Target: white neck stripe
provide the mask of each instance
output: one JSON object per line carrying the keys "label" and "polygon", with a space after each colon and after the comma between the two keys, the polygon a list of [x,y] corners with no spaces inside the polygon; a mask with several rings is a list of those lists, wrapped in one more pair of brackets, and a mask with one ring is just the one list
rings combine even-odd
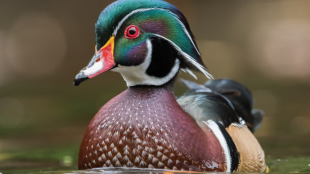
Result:
{"label": "white neck stripe", "polygon": [[179,20],[178,16],[172,12],[168,10],[159,8],[147,8],[145,9],[138,9],[133,11],[128,14],[120,21],[116,27],[113,32],[113,34],[115,37],[117,33],[122,24],[131,16],[136,13],[141,12],[143,12],[153,10],[160,10],[165,11],[174,15],[174,16],[178,21],[179,23],[182,27],[187,36],[190,40],[192,44],[195,48],[198,54],[200,55],[200,53],[197,48],[193,41],[193,40],[183,23]]}
{"label": "white neck stripe", "polygon": [[112,71],[115,71],[120,73],[126,82],[127,86],[146,85],[153,85],[158,86],[162,85],[166,83],[170,80],[178,73],[180,66],[180,62],[177,57],[176,59],[173,67],[170,71],[165,77],[158,78],[158,77],[151,76],[147,74],[146,73],[147,68],[149,67],[152,59],[152,50],[153,52],[152,44],[149,38],[146,41],[148,51],[145,59],[143,63],[137,66],[120,66],[116,68],[112,69]]}

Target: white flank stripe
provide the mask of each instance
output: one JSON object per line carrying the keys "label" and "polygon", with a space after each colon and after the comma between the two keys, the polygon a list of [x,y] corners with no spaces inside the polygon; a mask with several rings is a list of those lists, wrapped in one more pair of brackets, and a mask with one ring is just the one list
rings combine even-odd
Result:
{"label": "white flank stripe", "polygon": [[203,121],[213,132],[218,139],[224,151],[225,156],[226,160],[227,168],[226,172],[231,172],[231,158],[230,153],[226,140],[223,135],[217,124],[213,121],[211,120],[207,120],[209,121]]}
{"label": "white flank stripe", "polygon": [[168,10],[159,8],[147,8],[145,9],[138,9],[133,11],[128,14],[120,21],[116,27],[113,32],[113,34],[115,37],[117,33],[122,24],[131,16],[136,13],[148,11],[153,10],[160,10],[165,11],[169,13],[170,13],[175,16],[175,17],[178,21],[179,23],[182,27],[184,31],[190,40],[192,44],[195,48],[198,54],[200,55],[200,53],[197,48],[193,41],[193,40],[190,35],[183,23],[179,20],[178,16],[172,12]]}
{"label": "white flank stripe", "polygon": [[232,125],[239,128],[240,129],[244,127],[245,125],[240,124],[236,123],[231,123],[231,125]]}
{"label": "white flank stripe", "polygon": [[204,67],[198,63],[195,59],[183,51],[182,51],[180,47],[175,44],[175,43],[168,39],[160,35],[156,34],[153,34],[156,36],[164,39],[168,41],[173,45],[171,46],[174,46],[176,50],[180,52],[188,61],[204,74],[207,78],[212,79],[213,79],[213,76],[209,73],[206,71],[205,67]]}

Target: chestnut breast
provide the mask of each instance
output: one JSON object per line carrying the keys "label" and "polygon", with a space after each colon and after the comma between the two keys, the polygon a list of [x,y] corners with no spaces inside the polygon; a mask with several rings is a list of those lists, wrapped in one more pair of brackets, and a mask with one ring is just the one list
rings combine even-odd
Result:
{"label": "chestnut breast", "polygon": [[79,169],[86,169],[98,167],[125,167],[156,168],[182,170],[207,171],[226,171],[225,157],[219,141],[206,125],[205,129],[200,128],[194,119],[185,112],[178,104],[171,90],[165,88],[155,87],[131,87],[120,94],[111,100],[103,106],[92,120],[88,127],[83,139],[80,149],[78,165]]}

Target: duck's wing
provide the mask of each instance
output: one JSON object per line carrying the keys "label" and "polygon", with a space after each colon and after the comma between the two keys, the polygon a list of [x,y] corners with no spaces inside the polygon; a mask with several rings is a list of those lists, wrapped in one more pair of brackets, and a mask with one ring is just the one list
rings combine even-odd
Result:
{"label": "duck's wing", "polygon": [[230,102],[220,95],[212,92],[208,89],[204,89],[200,88],[201,89],[189,89],[184,95],[177,99],[179,105],[197,121],[205,121],[212,120],[222,125],[226,128],[232,123],[240,123],[238,118]]}
{"label": "duck's wing", "polygon": [[182,80],[182,81],[189,89],[184,95],[177,99],[180,106],[190,115],[194,118],[200,127],[204,128],[204,124],[208,126],[216,135],[221,144],[226,157],[230,159],[231,171],[246,172],[261,172],[265,170],[264,152],[256,139],[251,132],[257,129],[261,123],[263,115],[261,111],[252,111],[252,97],[250,92],[243,86],[235,81],[224,79],[214,80],[208,82],[204,85],[200,85],[190,81]]}
{"label": "duck's wing", "polygon": [[203,85],[200,85],[193,82],[181,79],[182,81],[189,89],[184,95],[177,99],[178,102],[181,107],[194,118],[197,122],[202,121],[206,121],[211,120],[217,123],[222,125],[226,128],[233,123],[240,124],[240,120],[235,112],[233,104],[226,97],[219,93],[217,93],[208,88]]}
{"label": "duck's wing", "polygon": [[[189,103],[183,103],[191,98],[202,98],[202,96],[207,96],[200,102],[205,103],[200,107],[206,108],[207,105],[207,110],[214,114],[222,115],[219,110],[227,110],[227,102],[237,116],[241,124],[246,124],[249,129],[253,132],[257,130],[260,126],[262,122],[264,114],[262,110],[257,109],[253,109],[253,99],[251,93],[247,88],[240,84],[232,80],[227,79],[223,79],[211,80],[202,85],[197,84],[193,82],[181,79],[182,83],[188,87],[189,89],[183,96],[179,98],[178,102],[184,106],[190,107],[192,105]],[[226,118],[226,120],[235,120],[235,115],[234,118]],[[212,99],[211,100],[212,96],[216,96],[216,99]],[[210,104],[212,101],[217,103]],[[208,112],[204,114],[210,115]],[[225,100],[223,103],[223,99]]]}
{"label": "duck's wing", "polygon": [[265,113],[261,110],[257,109],[253,109],[253,100],[251,92],[244,86],[237,82],[232,80],[226,79],[219,79],[215,80],[212,80],[205,83],[204,86],[211,89],[213,91],[221,94],[229,100],[232,104],[237,115],[243,119],[248,127],[252,132],[256,131],[260,126],[262,122],[264,114]]}

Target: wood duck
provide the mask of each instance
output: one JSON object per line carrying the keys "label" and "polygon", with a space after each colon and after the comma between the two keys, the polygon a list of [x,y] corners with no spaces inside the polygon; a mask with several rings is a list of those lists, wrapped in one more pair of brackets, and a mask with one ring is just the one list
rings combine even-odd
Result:
{"label": "wood duck", "polygon": [[77,86],[83,81],[109,70],[119,72],[127,83],[128,89],[112,99],[103,106],[91,121],[84,136],[80,148],[78,164],[78,169],[86,169],[102,167],[131,167],[194,171],[241,172],[261,172],[265,170],[264,152],[252,132],[258,128],[262,120],[263,113],[258,110],[252,110],[252,95],[245,87],[234,81],[225,79],[209,80],[206,84],[200,85],[186,80],[182,81],[189,89],[184,95],[176,99],[173,92],[174,84],[179,70],[189,73],[195,77],[192,71],[199,71],[207,77],[212,78],[203,62],[186,18],[176,7],[162,0],[118,0],[104,9],[100,15],[95,27],[96,44],[95,53],[88,66],[81,70],[75,78],[74,83]]}

